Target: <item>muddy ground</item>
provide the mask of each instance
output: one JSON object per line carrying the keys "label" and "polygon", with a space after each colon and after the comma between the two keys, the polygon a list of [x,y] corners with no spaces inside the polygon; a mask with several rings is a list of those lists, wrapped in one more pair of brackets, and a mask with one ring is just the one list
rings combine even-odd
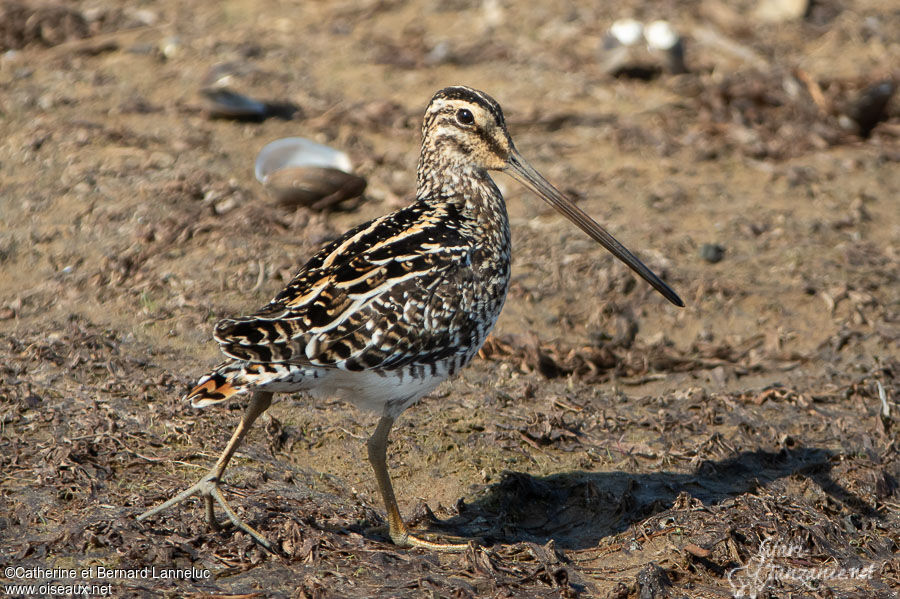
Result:
{"label": "muddy ground", "polygon": [[[110,583],[113,596],[274,597],[894,597],[900,582],[900,466],[896,436],[900,421],[900,101],[895,97],[882,111],[859,103],[870,86],[900,78],[900,14],[891,0],[817,1],[800,19],[764,21],[752,2],[557,2],[526,9],[504,1],[226,2],[17,3],[0,1],[0,557],[4,584],[37,582],[15,568],[77,568],[78,576],[56,575],[58,584]],[[214,461],[240,417],[241,404],[194,411],[179,397],[220,358],[210,333],[217,318],[253,311],[277,292],[316,247],[356,224],[405,204],[413,190],[422,111],[435,90],[458,82],[486,90],[502,104],[519,151],[670,281],[688,305],[675,309],[530,193],[498,174],[509,204],[514,244],[513,287],[494,335],[468,369],[404,414],[393,433],[389,459],[402,510],[422,526],[480,540],[466,553],[451,556],[396,548],[378,530],[385,516],[364,451],[375,418],[339,403],[284,396],[259,422],[229,470],[225,492],[241,515],[276,543],[281,554],[270,555],[230,527],[209,531],[195,500],[140,524],[133,517],[197,480]],[[276,207],[253,177],[254,155],[270,140],[299,134],[345,150],[369,185],[362,201],[328,213]],[[613,77],[606,70],[603,37],[612,20],[669,18],[685,36],[688,73]],[[272,118],[243,121],[211,117],[199,91],[221,72],[226,63],[233,89],[271,103]],[[82,577],[80,569],[195,568],[210,578]]]}

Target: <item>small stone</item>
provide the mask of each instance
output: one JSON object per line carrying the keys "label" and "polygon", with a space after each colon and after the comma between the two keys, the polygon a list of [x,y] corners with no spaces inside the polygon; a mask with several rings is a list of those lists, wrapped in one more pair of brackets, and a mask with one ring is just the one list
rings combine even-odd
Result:
{"label": "small stone", "polygon": [[161,41],[159,48],[160,52],[165,59],[173,59],[180,53],[182,46],[180,39],[175,36],[170,36]]}
{"label": "small stone", "polygon": [[717,243],[706,243],[701,246],[700,253],[701,258],[710,263],[718,263],[724,258],[725,248]]}
{"label": "small stone", "polygon": [[240,200],[234,195],[230,195],[223,200],[215,203],[214,208],[214,212],[218,215],[224,215],[236,208],[241,204]]}
{"label": "small stone", "polygon": [[155,151],[150,154],[146,164],[148,167],[160,169],[166,169],[172,167],[175,163],[175,158],[173,155],[160,151]]}
{"label": "small stone", "polygon": [[888,115],[887,108],[897,86],[892,80],[884,80],[871,85],[864,89],[848,108],[847,115],[856,127],[860,136],[865,138],[869,137],[874,127],[879,123],[887,119]]}
{"label": "small stone", "polygon": [[159,18],[157,13],[148,9],[138,9],[130,11],[130,16],[142,26],[153,26],[158,22]]}
{"label": "small stone", "polygon": [[444,40],[435,44],[433,48],[426,54],[425,61],[427,65],[437,65],[452,62],[452,58],[453,58],[451,45],[448,41]]}
{"label": "small stone", "polygon": [[637,585],[640,590],[639,595],[640,599],[653,599],[667,597],[670,595],[670,590],[672,583],[666,571],[654,562],[650,562],[639,571],[636,578]]}
{"label": "small stone", "polygon": [[771,23],[784,22],[801,19],[809,12],[810,0],[760,0],[753,13],[758,20]]}

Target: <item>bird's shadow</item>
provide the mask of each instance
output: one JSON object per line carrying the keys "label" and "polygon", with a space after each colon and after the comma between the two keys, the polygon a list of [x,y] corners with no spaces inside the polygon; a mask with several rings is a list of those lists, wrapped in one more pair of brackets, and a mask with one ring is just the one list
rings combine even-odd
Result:
{"label": "bird's shadow", "polygon": [[552,539],[559,548],[577,550],[596,546],[603,538],[620,533],[636,522],[671,508],[680,494],[686,493],[708,506],[753,491],[778,479],[798,474],[810,477],[832,498],[856,511],[867,510],[867,504],[830,478],[832,452],[814,448],[796,448],[776,452],[758,451],[746,452],[722,461],[704,461],[690,474],[669,472],[643,473],[573,471],[537,478],[521,472],[506,472],[499,482],[490,486],[474,502],[459,506],[459,514],[430,526],[462,537],[479,538],[489,544],[527,542],[543,544]]}

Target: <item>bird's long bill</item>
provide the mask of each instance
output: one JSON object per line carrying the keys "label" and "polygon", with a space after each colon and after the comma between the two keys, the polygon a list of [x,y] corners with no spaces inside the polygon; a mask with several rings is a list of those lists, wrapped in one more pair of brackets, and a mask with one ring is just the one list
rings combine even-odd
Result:
{"label": "bird's long bill", "polygon": [[545,179],[513,149],[508,160],[508,167],[504,171],[533,191],[550,204],[644,279],[670,302],[681,308],[685,305],[677,293],[673,290],[597,222],[567,198]]}

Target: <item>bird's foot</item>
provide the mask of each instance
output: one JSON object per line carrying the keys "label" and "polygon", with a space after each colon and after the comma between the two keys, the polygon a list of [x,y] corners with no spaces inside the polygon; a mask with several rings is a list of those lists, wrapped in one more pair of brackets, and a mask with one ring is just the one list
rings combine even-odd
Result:
{"label": "bird's foot", "polygon": [[192,496],[199,495],[205,499],[207,520],[212,530],[218,530],[219,526],[214,514],[214,503],[218,503],[235,527],[245,532],[256,542],[269,551],[274,553],[274,549],[271,543],[260,533],[240,518],[228,503],[219,488],[219,474],[213,470],[197,483],[161,504],[154,507],[138,516],[137,521],[143,521],[167,509],[183,502]]}
{"label": "bird's foot", "polygon": [[388,526],[379,526],[366,529],[366,535],[377,535],[389,537],[393,543],[399,547],[418,547],[433,551],[453,553],[465,552],[470,546],[481,544],[481,540],[427,531],[417,531],[413,534],[405,524],[398,530],[392,532]]}
{"label": "bird's foot", "polygon": [[476,540],[450,535],[422,532],[413,533],[406,531],[405,535],[401,535],[397,538],[391,537],[395,544],[402,547],[417,547],[433,551],[451,553],[461,553],[478,544]]}

